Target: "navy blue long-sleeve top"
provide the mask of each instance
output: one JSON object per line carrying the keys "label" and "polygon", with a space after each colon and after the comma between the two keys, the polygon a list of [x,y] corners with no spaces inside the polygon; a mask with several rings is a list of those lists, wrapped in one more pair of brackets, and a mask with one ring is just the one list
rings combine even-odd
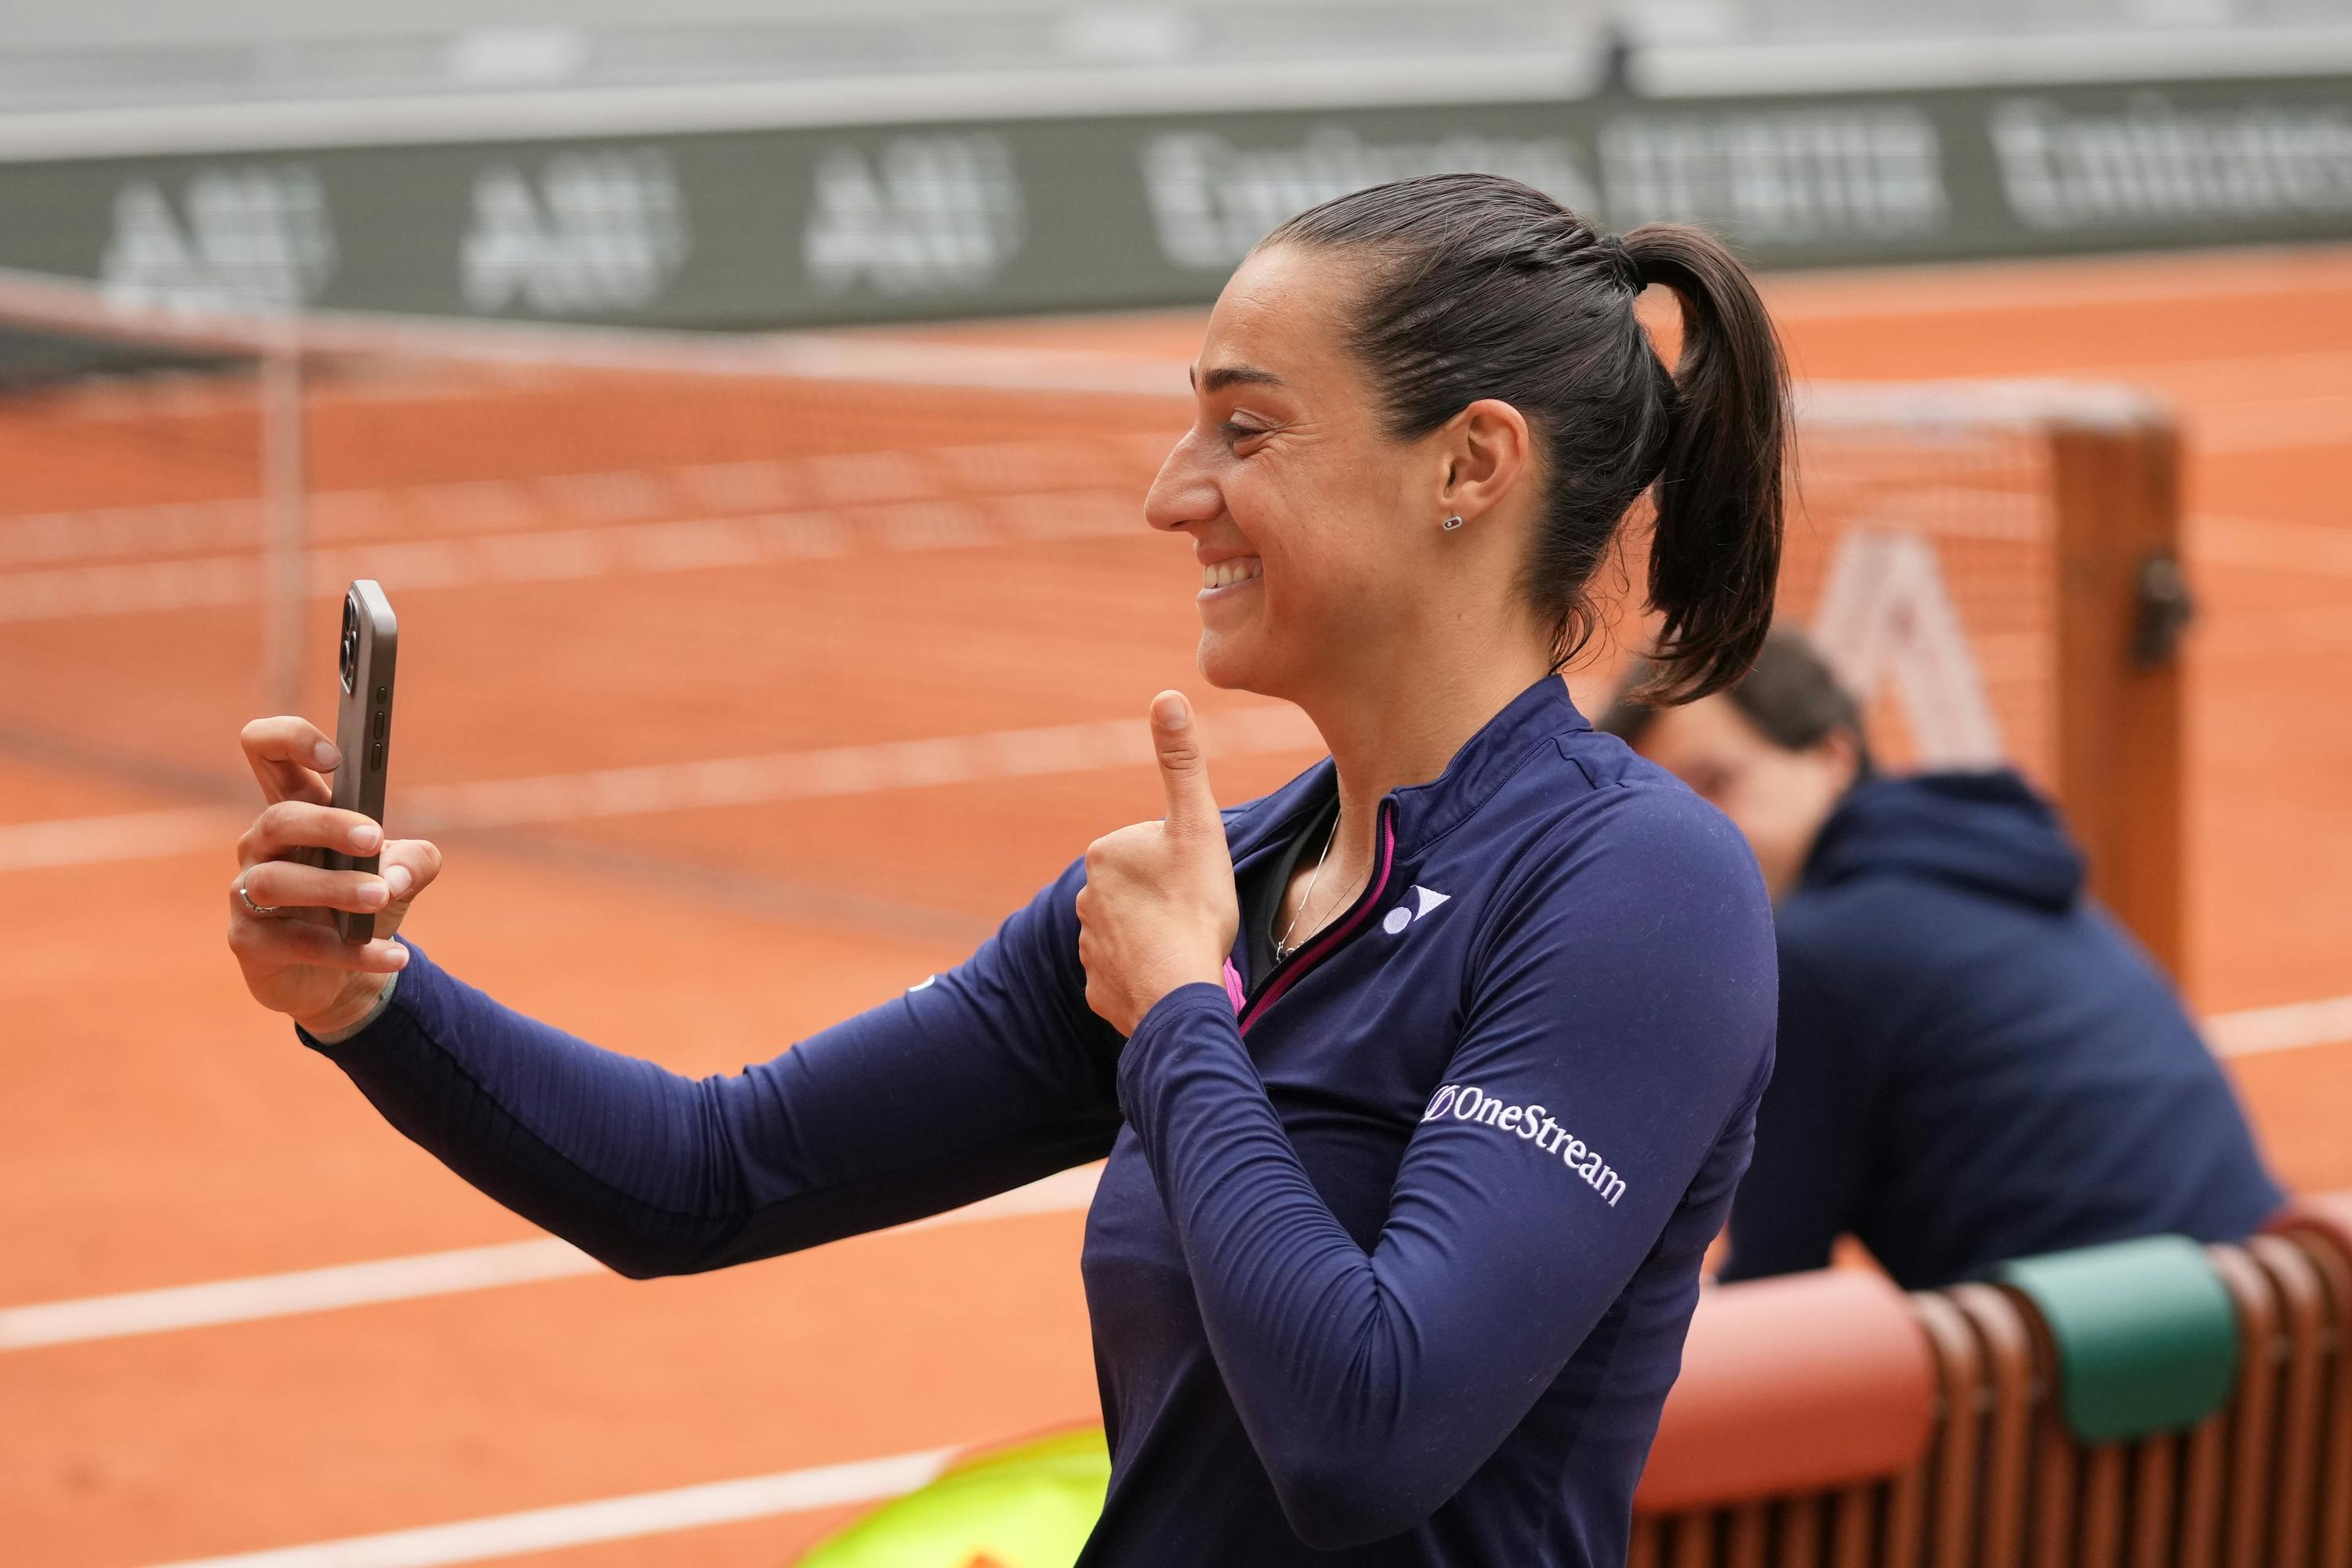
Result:
{"label": "navy blue long-sleeve top", "polygon": [[1838,1235],[1853,1232],[1906,1289],[1932,1289],[1978,1276],[2003,1259],[2164,1232],[2215,1242],[2251,1235],[2282,1200],[2229,1083],[2164,975],[2084,888],[2084,863],[2052,809],[2012,771],[1878,778],[1855,786],[1828,819],[1779,916],[1780,999],[1778,1068],[1759,1113],[1755,1160],[1733,1208],[1727,1280],[1822,1267]]}
{"label": "navy blue long-sleeve top", "polygon": [[[1558,679],[1546,678],[1490,721],[1434,780],[1382,800],[1374,874],[1350,907],[1283,963],[1254,974],[1244,932],[1226,986],[1188,984],[1160,1000],[1124,1042],[1084,1005],[1072,866],[960,966],[741,1073],[691,1081],[509,1012],[415,952],[384,1011],[328,1053],[394,1125],[483,1191],[633,1277],[710,1269],[921,1216],[1106,1154],[1081,1258],[1113,1469],[1105,1511],[1081,1562],[1093,1566],[1333,1563],[1499,1568],[1621,1563],[1634,1490],[1696,1298],[1699,1263],[1745,1165],[1772,1053],[1775,978],[1769,910],[1754,862],[1731,826],[1669,777],[1585,724]],[[1225,818],[1240,879],[1271,863],[1336,788],[1329,761]]]}

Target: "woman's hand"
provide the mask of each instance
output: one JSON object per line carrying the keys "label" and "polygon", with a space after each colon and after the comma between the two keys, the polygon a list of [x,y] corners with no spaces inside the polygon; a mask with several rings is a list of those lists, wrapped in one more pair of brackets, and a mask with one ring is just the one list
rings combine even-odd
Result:
{"label": "woman's hand", "polygon": [[1222,817],[1207,778],[1197,728],[1183,695],[1169,690],[1153,700],[1150,729],[1168,804],[1165,820],[1127,827],[1097,840],[1086,852],[1087,882],[1076,900],[1081,927],[1079,955],[1087,977],[1086,998],[1092,1009],[1127,1037],[1153,1005],[1179,986],[1198,981],[1218,986],[1239,925],[1234,873]]}
{"label": "woman's hand", "polygon": [[[228,944],[240,963],[248,990],[266,1007],[287,1015],[315,1034],[331,1034],[359,1021],[376,1002],[388,975],[405,965],[407,952],[390,940],[413,900],[440,871],[441,853],[424,839],[384,842],[381,827],[362,814],[334,809],[324,775],[341,763],[335,748],[317,728],[297,716],[254,720],[241,733],[244,752],[268,804],[238,843],[239,877],[228,890]],[[323,868],[295,858],[304,849],[333,849],[354,855],[380,852],[381,874]],[[373,939],[363,944],[346,944],[331,921],[333,910],[375,913]],[[278,911],[257,915],[249,904]]]}

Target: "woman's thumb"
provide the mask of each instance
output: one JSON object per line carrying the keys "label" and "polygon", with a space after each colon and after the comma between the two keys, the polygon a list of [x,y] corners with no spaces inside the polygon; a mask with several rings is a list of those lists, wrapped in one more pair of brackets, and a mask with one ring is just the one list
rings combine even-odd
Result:
{"label": "woman's thumb", "polygon": [[1219,809],[1208,778],[1200,741],[1200,731],[1188,700],[1181,692],[1171,690],[1157,695],[1150,708],[1150,722],[1154,749],[1166,795],[1166,824],[1173,833],[1223,832]]}

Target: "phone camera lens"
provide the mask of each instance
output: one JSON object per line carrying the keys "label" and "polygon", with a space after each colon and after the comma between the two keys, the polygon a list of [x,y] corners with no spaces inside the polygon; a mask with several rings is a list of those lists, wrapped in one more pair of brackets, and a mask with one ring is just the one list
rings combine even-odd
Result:
{"label": "phone camera lens", "polygon": [[352,690],[356,669],[356,657],[359,629],[356,605],[347,597],[343,610],[339,662],[341,681],[343,689],[347,692]]}

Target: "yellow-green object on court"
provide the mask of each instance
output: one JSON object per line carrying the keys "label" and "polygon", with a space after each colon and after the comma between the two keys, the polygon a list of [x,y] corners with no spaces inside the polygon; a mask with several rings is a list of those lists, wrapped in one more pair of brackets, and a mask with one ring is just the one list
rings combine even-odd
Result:
{"label": "yellow-green object on court", "polygon": [[926,1487],[891,1501],[821,1542],[801,1560],[798,1568],[1071,1568],[1101,1512],[1110,1469],[1105,1436],[1099,1427],[1064,1433],[991,1452],[955,1466]]}

